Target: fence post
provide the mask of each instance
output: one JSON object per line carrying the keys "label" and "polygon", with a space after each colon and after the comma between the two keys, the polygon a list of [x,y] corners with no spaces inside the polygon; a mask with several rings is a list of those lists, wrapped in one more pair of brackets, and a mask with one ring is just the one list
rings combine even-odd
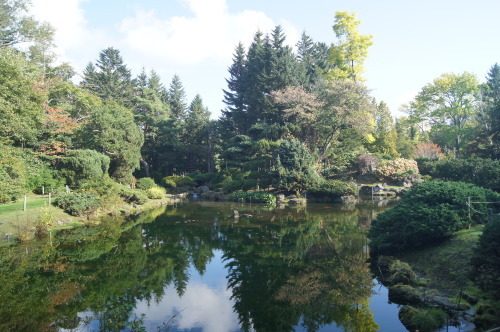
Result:
{"label": "fence post", "polygon": [[24,199],[23,211],[26,211],[27,209],[27,194],[26,196],[25,194]]}
{"label": "fence post", "polygon": [[468,210],[468,216],[470,222],[471,219],[471,198],[469,197],[467,198]]}
{"label": "fence post", "polygon": [[50,207],[51,204],[51,193],[49,193],[48,196],[48,203]]}
{"label": "fence post", "polygon": [[66,185],[66,194],[69,194],[69,187],[70,186]]}
{"label": "fence post", "polygon": [[46,195],[45,194],[44,186],[42,186],[42,196]]}

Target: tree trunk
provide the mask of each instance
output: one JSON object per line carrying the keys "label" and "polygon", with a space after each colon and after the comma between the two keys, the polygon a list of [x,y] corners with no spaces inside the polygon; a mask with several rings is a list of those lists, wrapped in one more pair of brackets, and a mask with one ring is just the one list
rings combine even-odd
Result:
{"label": "tree trunk", "polygon": [[148,163],[141,157],[140,162],[144,169],[146,177],[150,177],[150,167]]}

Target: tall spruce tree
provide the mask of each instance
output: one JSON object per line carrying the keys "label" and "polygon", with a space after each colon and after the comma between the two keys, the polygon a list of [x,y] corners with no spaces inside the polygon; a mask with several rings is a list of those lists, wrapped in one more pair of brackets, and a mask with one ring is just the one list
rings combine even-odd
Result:
{"label": "tall spruce tree", "polygon": [[180,78],[178,75],[174,75],[170,84],[168,92],[168,99],[170,106],[172,117],[177,120],[181,122],[185,119],[187,110],[186,95]]}
{"label": "tall spruce tree", "polygon": [[483,112],[480,113],[479,121],[482,127],[481,136],[484,143],[484,150],[483,155],[496,159],[500,159],[500,65],[494,64],[488,73],[486,78],[486,82],[482,87]]}
{"label": "tall spruce tree", "polygon": [[233,63],[228,69],[230,77],[226,81],[228,86],[228,90],[223,90],[224,94],[224,102],[227,106],[225,110],[222,111],[223,121],[226,130],[231,136],[238,132],[242,132],[241,126],[246,120],[246,115],[244,97],[244,84],[243,80],[246,62],[246,56],[244,47],[242,43],[239,43],[236,48],[233,57]]}
{"label": "tall spruce tree", "polygon": [[95,65],[89,63],[84,72],[84,78],[81,84],[83,87],[95,93],[104,100],[114,101],[125,106],[131,106],[133,101],[133,85],[130,71],[124,63],[119,50],[110,47],[101,51]]}
{"label": "tall spruce tree", "polygon": [[208,127],[210,119],[210,113],[203,103],[201,96],[198,93],[192,101],[189,107],[185,122],[183,141],[185,145],[187,154],[187,171],[191,172],[196,171],[207,171],[206,167],[207,163],[209,138]]}
{"label": "tall spruce tree", "polygon": [[142,156],[141,161],[146,177],[150,177],[149,173],[150,167],[157,168],[157,151],[159,126],[165,121],[169,119],[170,114],[169,105],[163,98],[166,92],[160,81],[160,77],[152,70],[149,76],[143,70],[139,76],[135,79],[136,85],[136,93],[133,106],[135,118],[138,125],[142,129],[145,141],[141,153]]}

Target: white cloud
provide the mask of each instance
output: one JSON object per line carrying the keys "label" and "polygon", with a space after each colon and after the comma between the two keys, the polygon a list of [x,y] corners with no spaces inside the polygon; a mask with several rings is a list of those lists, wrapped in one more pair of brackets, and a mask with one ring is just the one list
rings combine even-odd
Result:
{"label": "white cloud", "polygon": [[[128,48],[139,53],[146,59],[167,59],[178,64],[195,64],[207,59],[222,59],[226,61],[230,59],[237,43],[241,41],[248,46],[257,30],[268,32],[274,27],[275,23],[264,12],[247,10],[233,14],[228,11],[226,0],[215,0],[209,2],[205,0],[183,0],[193,13],[193,17],[177,16],[162,20],[154,10],[145,11],[137,9],[134,17],[124,19],[119,27]],[[296,40],[299,34],[294,31],[297,37],[290,40]],[[287,24],[287,28],[292,26],[291,24]]]}
{"label": "white cloud", "polygon": [[87,39],[88,33],[85,27],[86,23],[83,10],[80,8],[80,4],[86,0],[33,0],[30,12],[34,15],[37,20],[50,23],[55,29],[55,43],[57,47],[56,52],[65,59],[66,55],[66,50],[76,47],[81,44],[83,40]]}
{"label": "white cloud", "polygon": [[225,289],[224,284],[217,288],[211,288],[204,284],[194,283],[189,283],[183,296],[179,297],[173,287],[169,287],[160,302],[147,304],[145,301],[137,303],[135,312],[138,315],[142,313],[146,314],[145,321],[148,330],[154,330],[160,325],[175,315],[175,319],[170,323],[179,329],[193,329],[202,328],[203,331],[212,332],[218,332],[233,331],[238,329],[238,319],[236,314],[233,309],[234,302],[231,299],[232,291]]}

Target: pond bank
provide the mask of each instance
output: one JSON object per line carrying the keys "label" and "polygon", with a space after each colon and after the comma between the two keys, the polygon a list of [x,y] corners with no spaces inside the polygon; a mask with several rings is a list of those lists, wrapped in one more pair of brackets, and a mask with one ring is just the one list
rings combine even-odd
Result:
{"label": "pond bank", "polygon": [[[463,330],[467,331],[475,329],[482,330],[482,319],[481,312],[488,301],[485,296],[470,280],[471,263],[470,259],[481,235],[484,227],[478,226],[473,228],[455,233],[451,238],[441,243],[418,250],[409,251],[395,255],[393,258],[383,257],[379,258],[379,265],[375,264],[375,272],[385,285],[389,286],[389,300],[403,306],[400,312],[400,318],[410,331],[415,329],[410,326],[425,315],[429,320],[436,319],[439,327],[439,320],[451,319]],[[440,316],[436,309],[448,314],[448,318]],[[392,270],[388,268],[392,263]]]}

